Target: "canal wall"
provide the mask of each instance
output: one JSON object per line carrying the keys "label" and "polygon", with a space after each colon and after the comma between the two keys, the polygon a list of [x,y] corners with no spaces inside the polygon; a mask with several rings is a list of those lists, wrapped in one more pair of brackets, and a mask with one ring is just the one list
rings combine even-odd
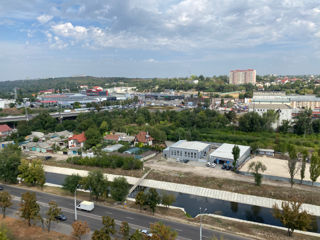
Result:
{"label": "canal wall", "polygon": [[[275,199],[256,196],[237,193],[225,191],[194,186],[169,182],[153,180],[149,179],[144,179],[140,184],[140,186],[175,192],[183,193],[193,195],[210,198],[227,201],[240,203],[249,205],[253,205],[268,208],[272,208],[274,204],[281,206],[282,200]],[[78,174],[81,176],[87,176],[88,171],[84,170],[79,170],[75,169],[50,166],[45,165],[43,169],[47,172],[67,175]],[[320,216],[320,206],[313,205],[309,204],[302,204],[301,208],[311,214],[316,216]],[[130,185],[135,185],[139,180],[139,178],[110,174],[104,174],[109,181],[113,181],[114,178],[119,177],[125,177]]]}

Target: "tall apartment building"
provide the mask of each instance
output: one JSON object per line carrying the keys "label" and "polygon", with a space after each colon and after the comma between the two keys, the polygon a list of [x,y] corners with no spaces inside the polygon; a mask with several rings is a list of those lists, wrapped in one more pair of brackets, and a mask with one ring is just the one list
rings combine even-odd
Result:
{"label": "tall apartment building", "polygon": [[256,81],[256,70],[252,69],[247,69],[249,70],[234,70],[230,71],[229,76],[229,84],[233,84],[238,85],[243,84],[247,84],[251,83],[251,84],[255,85]]}

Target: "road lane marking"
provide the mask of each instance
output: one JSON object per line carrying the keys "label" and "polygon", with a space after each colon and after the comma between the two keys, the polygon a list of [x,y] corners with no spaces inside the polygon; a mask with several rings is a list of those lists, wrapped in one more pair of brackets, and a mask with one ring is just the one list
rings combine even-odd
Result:
{"label": "road lane marking", "polygon": [[131,220],[134,220],[134,218],[130,217],[124,217]]}

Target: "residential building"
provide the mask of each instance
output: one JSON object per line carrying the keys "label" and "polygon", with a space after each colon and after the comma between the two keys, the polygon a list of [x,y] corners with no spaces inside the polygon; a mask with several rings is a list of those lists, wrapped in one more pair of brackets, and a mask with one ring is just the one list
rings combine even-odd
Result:
{"label": "residential building", "polygon": [[2,124],[4,125],[0,125],[0,137],[4,137],[8,136],[12,133],[13,129],[8,126],[7,124]]}
{"label": "residential building", "polygon": [[256,70],[252,69],[248,69],[246,70],[234,70],[230,71],[229,76],[229,84],[233,84],[237,85],[244,84],[251,84],[255,85],[256,83]]}
{"label": "residential building", "polygon": [[84,132],[80,133],[82,134],[74,135],[68,139],[68,147],[71,148],[83,148],[84,146],[84,144],[86,140],[85,134]]}
{"label": "residential building", "polygon": [[4,142],[0,142],[0,150],[6,147],[11,144],[15,144],[14,143],[13,141],[6,141]]}
{"label": "residential building", "polygon": [[274,111],[278,114],[278,118],[276,120],[272,125],[272,128],[275,129],[280,126],[283,122],[285,120],[292,122],[292,109],[289,105],[283,104],[250,104],[249,107],[249,112],[255,112],[259,114],[261,116],[265,113],[271,110]]}
{"label": "residential building", "polygon": [[[219,164],[224,164],[232,165],[233,160],[234,162],[232,151],[235,145],[233,144],[224,143],[210,154],[210,162],[215,162]],[[236,167],[238,167],[248,159],[250,155],[251,149],[249,146],[238,145],[240,152]]]}
{"label": "residential building", "polygon": [[163,152],[163,156],[166,158],[173,158],[181,161],[186,160],[198,161],[202,159],[206,162],[205,158],[206,159],[210,150],[210,144],[205,143],[197,141],[191,141],[181,140],[166,148]]}
{"label": "residential building", "polygon": [[13,103],[14,105],[15,101],[14,99],[0,99],[0,109],[3,109],[10,108],[10,104]]}
{"label": "residential building", "polygon": [[148,134],[150,133],[142,131],[138,133],[135,137],[134,141],[134,145],[139,144],[137,143],[141,143],[145,145],[151,146],[153,143],[153,138]]}

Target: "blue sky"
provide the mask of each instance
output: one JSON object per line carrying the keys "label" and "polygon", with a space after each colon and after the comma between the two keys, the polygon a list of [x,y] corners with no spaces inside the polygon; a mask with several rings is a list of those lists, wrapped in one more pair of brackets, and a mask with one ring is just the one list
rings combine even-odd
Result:
{"label": "blue sky", "polygon": [[192,74],[209,76],[227,74],[231,69],[256,68],[258,74],[320,74],[320,0],[89,0],[70,1],[54,0],[7,0],[0,3],[0,81],[7,80],[50,77],[86,75],[99,76],[154,77],[184,77]]}

